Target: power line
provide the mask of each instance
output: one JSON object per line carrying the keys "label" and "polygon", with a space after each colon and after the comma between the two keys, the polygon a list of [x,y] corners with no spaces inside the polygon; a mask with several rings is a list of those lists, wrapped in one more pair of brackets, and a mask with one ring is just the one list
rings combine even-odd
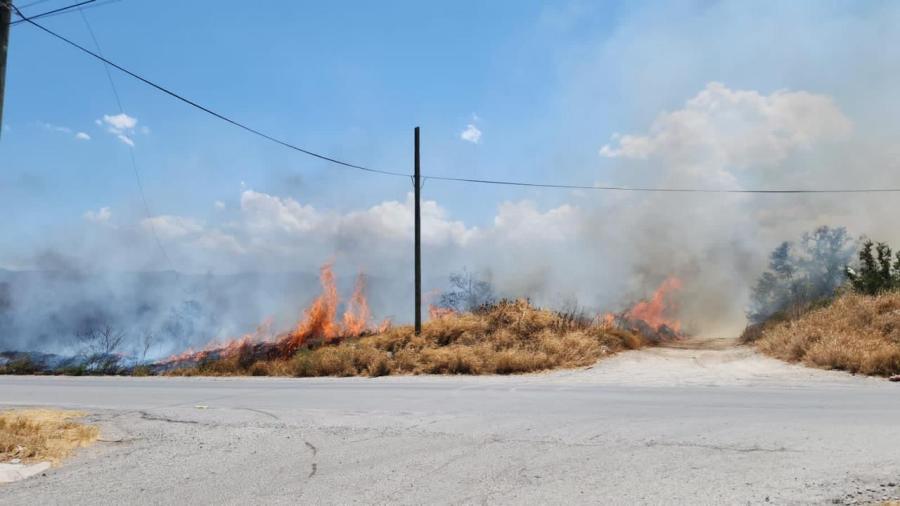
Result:
{"label": "power line", "polygon": [[[153,215],[150,208],[137,164],[133,145],[128,144],[131,165],[137,186],[141,197],[145,212],[151,232],[158,247],[169,266],[170,269],[177,272],[171,259],[163,245],[157,232],[156,227],[151,219]],[[125,114],[121,99],[111,74],[107,65],[105,63],[103,67],[120,113]],[[102,49],[96,36],[86,16],[81,8],[77,8],[79,13],[98,52],[102,54]]]}
{"label": "power line", "polygon": [[[123,0],[96,0],[89,5],[73,4],[61,9],[57,9],[58,12],[47,12],[31,16],[27,16],[29,19],[44,18],[65,14],[79,5],[81,5],[82,10],[86,10],[111,4],[120,2]],[[10,24],[17,24],[26,20],[20,19]],[[24,9],[26,6],[19,6],[19,9]]]}
{"label": "power line", "polygon": [[[725,193],[748,194],[826,194],[855,193],[900,193],[900,188],[823,189],[730,189],[633,187],[619,186],[581,185],[486,179],[440,176],[424,176],[425,179],[476,184],[542,188],[635,192],[686,193]],[[368,172],[401,177],[413,177],[409,174],[377,169],[346,162],[305,149],[265,133],[206,107],[133,72],[22,15],[18,8],[13,6],[19,16],[34,26],[54,37],[102,61],[106,64],[176,99],[241,129],[288,148],[331,163]]]}
{"label": "power line", "polygon": [[900,188],[872,188],[850,189],[726,189],[636,187],[612,186],[596,186],[544,183],[465,178],[441,176],[427,176],[427,179],[446,181],[482,184],[545,188],[613,191],[636,192],[695,193],[732,193],[755,194],[816,194],[839,193],[889,193],[900,192]]}
{"label": "power line", "polygon": [[[401,177],[410,177],[410,174],[375,169],[347,162],[305,149],[251,127],[202,105],[131,71],[117,64],[65,37],[25,17],[24,20],[43,31],[64,42],[102,61],[110,66],[178,100],[248,132],[288,148],[322,160],[346,167],[368,172]],[[23,17],[18,8],[13,7],[19,15]]]}
{"label": "power line", "polygon": [[[11,26],[25,21],[30,18],[31,20],[53,15],[66,11],[78,8],[82,6],[96,2],[98,0],[84,0],[84,1],[37,14],[30,16],[26,19],[23,15],[21,19],[10,22]],[[19,13],[20,17],[21,13]]]}

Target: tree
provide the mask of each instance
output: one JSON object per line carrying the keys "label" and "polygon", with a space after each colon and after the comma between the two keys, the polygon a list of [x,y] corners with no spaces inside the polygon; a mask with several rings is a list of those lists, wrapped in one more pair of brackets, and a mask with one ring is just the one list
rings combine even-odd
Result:
{"label": "tree", "polygon": [[846,275],[855,291],[866,294],[873,295],[887,291],[900,289],[900,250],[893,259],[891,248],[884,242],[875,243],[870,240],[866,240],[860,249],[858,255],[858,261],[856,266],[847,266],[845,270]]}
{"label": "tree", "polygon": [[495,297],[492,285],[488,282],[477,278],[470,272],[464,269],[462,273],[454,273],[449,276],[450,289],[441,295],[439,305],[458,312],[473,311],[483,306],[495,303]]}
{"label": "tree", "polygon": [[818,297],[826,294],[830,295],[846,281],[845,267],[854,254],[856,242],[851,239],[844,227],[832,228],[823,225],[811,233],[804,233],[801,242],[803,255],[799,261],[801,270],[806,274],[811,293]]}
{"label": "tree", "polygon": [[119,371],[118,365],[120,358],[117,353],[125,338],[125,333],[116,329],[106,322],[95,326],[88,327],[77,333],[76,337],[81,345],[81,353],[84,358],[85,369],[102,374],[113,374]]}
{"label": "tree", "polygon": [[141,362],[146,362],[150,350],[156,343],[156,338],[154,334],[150,331],[146,331],[142,333],[140,340],[141,354]]}
{"label": "tree", "polygon": [[753,323],[759,323],[779,312],[792,310],[799,311],[815,301],[832,296],[845,280],[844,269],[854,253],[854,243],[843,227],[834,228],[822,226],[809,233],[804,233],[798,246],[786,241],[777,246],[769,256],[769,269],[760,276],[751,293],[751,303],[748,313],[748,319]]}

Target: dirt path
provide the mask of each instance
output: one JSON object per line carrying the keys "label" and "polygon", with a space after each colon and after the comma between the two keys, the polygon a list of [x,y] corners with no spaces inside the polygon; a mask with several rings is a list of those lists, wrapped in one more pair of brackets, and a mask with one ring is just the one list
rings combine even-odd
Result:
{"label": "dirt path", "polygon": [[661,346],[622,353],[602,361],[587,369],[552,374],[552,380],[558,382],[609,384],[626,384],[636,386],[761,386],[802,387],[809,384],[857,385],[861,382],[882,382],[883,380],[854,376],[842,372],[811,369],[800,365],[790,364],[762,355],[751,347],[742,345],[735,338],[690,338]]}

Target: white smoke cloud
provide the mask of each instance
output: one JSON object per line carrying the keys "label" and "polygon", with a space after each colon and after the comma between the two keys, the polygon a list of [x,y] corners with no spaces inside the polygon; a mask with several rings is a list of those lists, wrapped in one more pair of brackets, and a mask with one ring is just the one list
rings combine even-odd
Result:
{"label": "white smoke cloud", "polygon": [[[821,225],[849,225],[852,233],[858,220],[844,208],[848,201],[831,195],[775,197],[743,194],[633,194],[591,216],[591,229],[605,228],[593,239],[614,248],[602,257],[620,265],[628,285],[636,288],[651,285],[670,273],[686,278],[681,312],[699,332],[735,334],[741,328],[749,289],[765,264],[767,255],[777,241],[796,239],[802,231]],[[853,123],[830,96],[802,91],[776,91],[767,95],[754,90],[733,89],[712,81],[679,109],[659,114],[644,133],[612,136],[614,141],[600,148],[600,155],[614,160],[613,172],[627,176],[637,171],[651,177],[655,186],[734,189],[751,188],[833,188],[846,178],[846,169],[836,157],[822,156],[832,150],[842,153],[853,140]],[[609,215],[617,218],[612,222],[605,221]]]}

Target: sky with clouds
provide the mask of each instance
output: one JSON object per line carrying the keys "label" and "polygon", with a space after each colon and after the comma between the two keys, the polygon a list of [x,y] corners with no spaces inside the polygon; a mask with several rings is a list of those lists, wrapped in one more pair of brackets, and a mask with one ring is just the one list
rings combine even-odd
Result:
{"label": "sky with clouds", "polygon": [[[260,4],[241,2],[121,2],[85,11],[107,57],[219,112],[280,138],[329,156],[385,170],[411,172],[413,126],[422,127],[425,265],[434,277],[464,266],[485,270],[510,294],[575,294],[588,304],[609,304],[620,291],[639,293],[669,271],[693,274],[703,258],[728,271],[703,281],[747,287],[773,245],[823,221],[889,239],[900,237],[879,215],[893,210],[891,198],[875,196],[865,202],[813,197],[784,198],[707,195],[641,195],[469,185],[427,179],[428,175],[521,180],[588,185],[725,188],[900,186],[894,144],[900,110],[900,5],[893,2],[614,2],[509,0],[490,2],[303,2]],[[12,29],[0,158],[0,214],[14,217],[0,242],[0,268],[34,268],[42,250],[63,251],[86,268],[167,269],[190,271],[308,270],[333,257],[352,271],[405,272],[412,225],[409,181],[330,165],[250,135],[113,71],[123,110],[119,110],[102,65],[23,23]],[[46,18],[45,25],[87,46],[93,43],[78,14]],[[147,200],[141,198],[131,160],[133,153]],[[740,314],[741,297],[723,312]],[[739,270],[719,257],[740,257]]]}

